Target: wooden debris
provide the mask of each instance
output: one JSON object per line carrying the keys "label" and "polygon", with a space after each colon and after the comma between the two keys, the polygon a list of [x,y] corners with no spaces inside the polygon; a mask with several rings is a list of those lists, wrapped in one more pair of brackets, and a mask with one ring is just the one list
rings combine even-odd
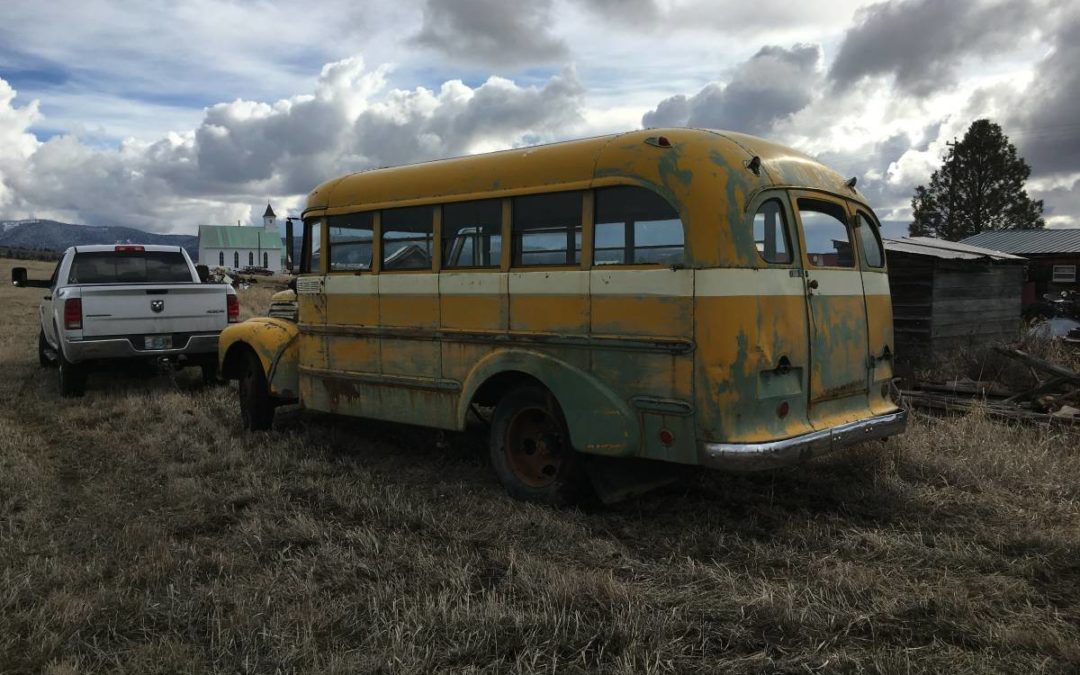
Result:
{"label": "wooden debris", "polygon": [[916,407],[946,412],[966,412],[979,408],[991,417],[1059,426],[1080,426],[1080,374],[1017,349],[1009,348],[996,348],[999,352],[1022,363],[1031,371],[1035,384],[1024,391],[1011,391],[995,382],[985,382],[970,380],[955,380],[945,383],[918,383],[916,390],[905,390],[900,392],[904,400]]}

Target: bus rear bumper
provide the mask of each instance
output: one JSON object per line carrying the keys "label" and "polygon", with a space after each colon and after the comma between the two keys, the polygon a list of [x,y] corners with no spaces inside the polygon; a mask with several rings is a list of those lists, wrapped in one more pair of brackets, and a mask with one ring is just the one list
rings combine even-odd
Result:
{"label": "bus rear bumper", "polygon": [[705,443],[700,446],[702,465],[713,469],[744,472],[779,468],[799,463],[859,443],[886,438],[903,432],[906,426],[907,411],[900,410],[894,413],[877,416],[831,428],[777,441],[747,444]]}

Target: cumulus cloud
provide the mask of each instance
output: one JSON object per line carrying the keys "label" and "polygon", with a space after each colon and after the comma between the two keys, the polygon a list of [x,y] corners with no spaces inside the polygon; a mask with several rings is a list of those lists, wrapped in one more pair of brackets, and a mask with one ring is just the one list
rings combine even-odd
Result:
{"label": "cumulus cloud", "polygon": [[16,91],[5,81],[0,78],[0,210],[14,200],[11,184],[27,158],[31,156],[40,145],[28,128],[40,118],[37,101],[20,108],[15,107],[14,102]]}
{"label": "cumulus cloud", "polygon": [[1000,51],[1015,48],[1024,38],[1024,32],[1032,29],[1037,9],[1030,0],[1005,0],[988,4],[972,0],[890,0],[859,10],[855,25],[848,29],[828,75],[836,85],[847,85],[871,76],[893,76],[897,87],[903,92],[923,98],[955,83],[957,65],[966,57],[991,56]]}
{"label": "cumulus cloud", "polygon": [[1060,22],[1053,36],[1051,53],[1037,65],[1035,78],[1030,86],[1016,99],[1006,122],[1006,130],[1013,130],[1013,138],[1022,154],[1032,167],[1035,176],[1064,172],[1074,172],[1080,169],[1080,115],[1080,41],[1076,40],[1080,32],[1080,7],[1076,7],[1069,15],[1057,17]]}
{"label": "cumulus cloud", "polygon": [[583,91],[575,72],[570,68],[539,86],[523,86],[495,76],[475,88],[456,80],[444,83],[439,89],[387,90],[385,68],[369,70],[358,56],[325,66],[313,93],[271,103],[241,100],[209,106],[198,128],[149,143],[127,141],[114,150],[91,146],[72,136],[59,136],[39,144],[28,129],[39,116],[35,104],[15,108],[13,91],[0,79],[0,212],[7,217],[57,215],[93,224],[125,224],[158,231],[192,230],[198,222],[231,222],[249,217],[251,208],[270,197],[293,204],[316,184],[339,173],[565,137],[580,123]]}
{"label": "cumulus cloud", "polygon": [[804,108],[812,101],[821,79],[819,68],[821,53],[818,45],[797,45],[789,49],[776,46],[764,46],[750,59],[737,67],[727,84],[710,83],[693,96],[677,95],[661,101],[657,107],[644,115],[642,122],[645,127],[671,126],[710,127],[760,134],[765,133],[777,122]]}
{"label": "cumulus cloud", "polygon": [[503,0],[427,0],[424,6],[422,27],[414,39],[418,44],[434,49],[457,62],[502,66],[513,66],[554,62],[564,58],[569,53],[565,43],[551,34],[552,0],[534,0],[528,3],[516,3]]}

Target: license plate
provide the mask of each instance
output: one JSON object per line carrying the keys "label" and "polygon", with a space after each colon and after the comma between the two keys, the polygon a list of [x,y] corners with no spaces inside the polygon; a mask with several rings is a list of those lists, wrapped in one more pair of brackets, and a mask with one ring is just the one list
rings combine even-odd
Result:
{"label": "license plate", "polygon": [[144,336],[144,348],[147,350],[157,350],[172,349],[172,337],[167,335],[168,336]]}

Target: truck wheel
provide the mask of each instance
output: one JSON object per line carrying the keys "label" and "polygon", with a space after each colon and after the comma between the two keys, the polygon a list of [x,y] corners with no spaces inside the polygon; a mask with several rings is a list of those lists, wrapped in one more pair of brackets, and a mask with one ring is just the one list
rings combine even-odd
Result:
{"label": "truck wheel", "polygon": [[39,364],[42,367],[51,367],[56,365],[53,359],[49,358],[48,354],[50,349],[43,332],[39,330],[38,348]]}
{"label": "truck wheel", "polygon": [[264,372],[261,363],[255,354],[249,352],[244,355],[243,370],[239,379],[239,398],[242,423],[244,428],[249,431],[267,430],[271,428],[275,410],[270,395]]}
{"label": "truck wheel", "polygon": [[201,370],[202,383],[207,386],[221,384],[222,380],[218,376],[218,367],[216,363],[211,363],[200,366]]}
{"label": "truck wheel", "polygon": [[490,440],[491,460],[496,473],[509,494],[517,499],[556,506],[570,505],[579,502],[584,495],[587,483],[580,458],[571,445],[570,438],[562,413],[549,391],[540,386],[527,384],[513,390],[499,401],[493,416]]}
{"label": "truck wheel", "polygon": [[57,349],[57,356],[59,393],[64,398],[84,396],[87,376],[85,365],[74,364],[67,360],[61,349]]}

